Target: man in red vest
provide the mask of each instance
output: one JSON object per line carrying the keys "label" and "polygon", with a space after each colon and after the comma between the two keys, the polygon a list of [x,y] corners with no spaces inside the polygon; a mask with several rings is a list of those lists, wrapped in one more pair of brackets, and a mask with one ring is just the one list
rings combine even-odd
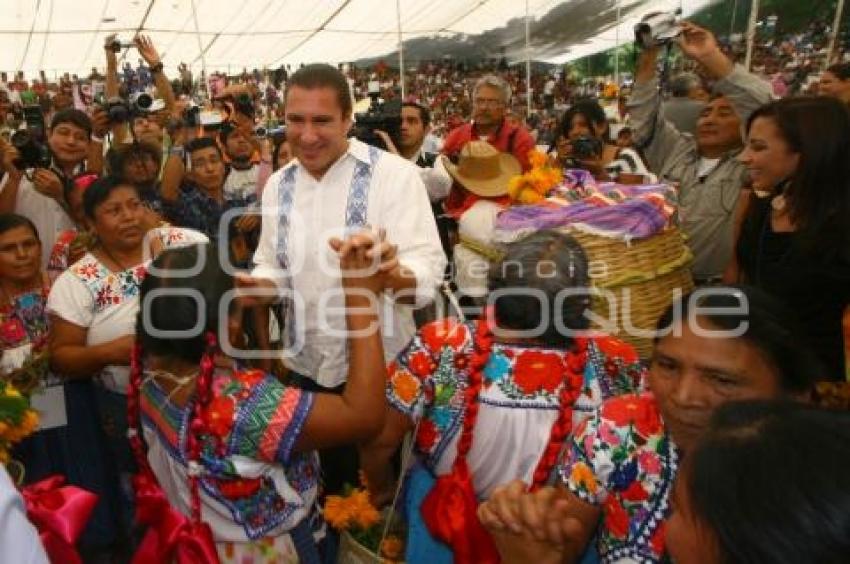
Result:
{"label": "man in red vest", "polygon": [[[502,79],[493,75],[487,75],[478,80],[473,91],[473,120],[451,131],[444,142],[443,153],[455,161],[463,146],[471,140],[485,140],[501,152],[513,154],[521,164],[523,171],[529,170],[530,166],[528,157],[529,153],[535,146],[533,138],[524,126],[511,125],[504,119],[511,96],[511,87]],[[457,219],[465,211],[479,198],[455,183],[444,205],[447,214]],[[508,201],[507,196],[503,196],[500,200]]]}

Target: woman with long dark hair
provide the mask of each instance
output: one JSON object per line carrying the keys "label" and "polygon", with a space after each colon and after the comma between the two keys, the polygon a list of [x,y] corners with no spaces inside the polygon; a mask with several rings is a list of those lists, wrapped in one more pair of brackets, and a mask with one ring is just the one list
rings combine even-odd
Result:
{"label": "woman with long dark hair", "polygon": [[817,354],[826,370],[818,376],[823,380],[843,380],[845,372],[842,315],[850,300],[850,109],[839,101],[828,98],[801,97],[775,101],[756,110],[749,119],[747,145],[739,157],[749,172],[752,189],[742,195],[739,213],[742,219],[736,246],[736,259],[727,276],[762,288],[788,305],[797,315],[804,329],[803,337]]}
{"label": "woman with long dark hair", "polygon": [[729,403],[715,413],[706,433],[681,468],[672,496],[673,512],[667,524],[667,543],[670,557],[679,564],[762,562],[774,564],[836,564],[846,562],[850,551],[850,434],[850,413],[819,409],[801,403],[749,401]]}

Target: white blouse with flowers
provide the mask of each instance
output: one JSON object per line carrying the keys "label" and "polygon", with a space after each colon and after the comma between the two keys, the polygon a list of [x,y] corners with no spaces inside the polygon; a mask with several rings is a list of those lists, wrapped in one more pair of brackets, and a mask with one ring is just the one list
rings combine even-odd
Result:
{"label": "white blouse with flowers", "polygon": [[[55,281],[48,298],[48,311],[70,323],[87,329],[86,346],[92,346],[111,341],[122,336],[134,335],[139,303],[139,288],[149,263],[141,263],[120,272],[113,272],[91,253],[87,254],[74,264]],[[155,234],[165,248],[208,242],[207,237],[193,230],[169,227],[155,229]],[[111,365],[103,368],[98,377],[102,384],[111,391],[126,394],[129,381],[129,365]]]}

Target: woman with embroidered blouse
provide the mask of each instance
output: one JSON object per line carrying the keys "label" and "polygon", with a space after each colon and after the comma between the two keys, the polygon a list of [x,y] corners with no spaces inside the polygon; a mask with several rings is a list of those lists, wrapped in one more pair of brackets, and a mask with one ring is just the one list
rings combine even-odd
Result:
{"label": "woman with embroidered blouse", "polygon": [[[385,412],[383,358],[375,296],[381,292],[382,277],[376,273],[356,277],[352,272],[367,272],[370,263],[365,254],[377,239],[355,235],[344,243],[337,240],[333,246],[340,254],[350,347],[350,365],[346,389],[341,395],[309,392],[283,384],[273,376],[258,370],[242,370],[222,353],[220,343],[230,343],[233,337],[218,331],[238,319],[241,300],[225,302],[235,283],[219,264],[216,251],[200,245],[166,251],[153,263],[155,267],[142,284],[137,348],[134,360],[130,413],[134,430],[141,423],[146,450],[138,436],[131,438],[141,471],[135,480],[141,523],[151,526],[139,552],[159,563],[192,544],[205,561],[249,563],[319,563],[318,542],[325,534],[316,503],[319,478],[319,461],[316,449],[368,439],[382,427]],[[199,273],[191,277],[178,276],[192,267],[202,260]]]}
{"label": "woman with embroidered blouse", "polygon": [[504,562],[576,562],[594,537],[601,562],[666,562],[665,523],[670,515],[670,492],[681,461],[695,447],[716,408],[729,402],[746,399],[805,398],[810,394],[814,356],[802,346],[782,306],[756,288],[715,287],[699,289],[675,303],[659,321],[659,332],[647,380],[649,392],[605,400],[596,413],[577,428],[559,465],[560,485],[529,493],[527,485],[519,480],[498,489],[479,510],[479,517],[495,538]]}
{"label": "woman with embroidered blouse", "polygon": [[122,484],[125,502],[118,502],[124,509],[124,524],[127,531],[131,522],[129,477],[133,469],[132,458],[126,438],[126,396],[129,377],[130,352],[134,340],[135,320],[139,307],[139,285],[146,272],[146,261],[164,248],[206,239],[203,235],[186,229],[160,228],[148,231],[145,223],[148,211],[143,205],[136,188],[117,179],[108,177],[98,180],[86,189],[83,198],[84,213],[97,238],[97,245],[55,280],[49,296],[47,306],[51,321],[49,348],[51,368],[68,379],[94,379],[97,410],[114,470],[126,478]]}
{"label": "woman with embroidered blouse", "polygon": [[496,487],[519,477],[538,486],[548,483],[558,455],[573,426],[589,416],[602,400],[639,389],[643,372],[634,348],[608,336],[588,335],[588,265],[584,251],[570,235],[543,230],[508,246],[503,261],[490,268],[488,313],[483,321],[464,323],[447,318],[424,326],[388,368],[387,395],[391,408],[382,434],[362,448],[361,459],[373,501],[386,504],[393,496],[395,478],[390,460],[407,432],[415,429],[415,449],[421,464],[410,474],[411,493],[407,502],[416,516],[421,512],[429,532],[442,542],[431,540],[418,517],[413,517],[407,559],[428,558],[430,562],[451,561],[452,550],[456,561],[486,561],[493,551],[474,514],[474,506],[461,533],[453,536],[439,527],[458,518],[442,512],[440,479],[459,473],[470,472],[472,499],[486,499]]}

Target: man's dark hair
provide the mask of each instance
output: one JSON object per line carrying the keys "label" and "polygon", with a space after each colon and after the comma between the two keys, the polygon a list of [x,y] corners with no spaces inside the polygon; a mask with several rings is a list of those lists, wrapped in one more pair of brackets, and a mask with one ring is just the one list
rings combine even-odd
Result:
{"label": "man's dark hair", "polygon": [[92,126],[90,118],[83,111],[73,108],[58,111],[52,118],[49,128],[51,132],[58,126],[65,123],[71,124],[84,130],[89,138],[92,136]]}
{"label": "man's dark hair", "polygon": [[697,525],[706,527],[716,541],[720,562],[767,562],[779,564],[846,562],[850,549],[850,432],[850,413],[821,409],[796,402],[752,401],[730,402],[717,409],[712,416],[708,430],[685,460],[680,476],[692,519]]}
{"label": "man's dark hair", "polygon": [[218,153],[220,157],[223,157],[221,148],[214,138],[208,137],[198,137],[187,143],[185,149],[187,154],[191,154],[197,151],[208,148],[214,148]]}
{"label": "man's dark hair", "polygon": [[149,143],[140,141],[134,141],[134,142],[122,145],[114,146],[107,152],[106,161],[110,175],[123,176],[126,165],[130,162],[142,158],[146,155],[151,157],[159,168],[162,158],[162,153],[157,147]]}
{"label": "man's dark hair", "polygon": [[414,102],[404,102],[401,106],[402,108],[406,107],[410,107],[415,108],[419,111],[420,117],[424,127],[428,127],[431,122],[431,118],[430,111],[424,106],[418,103]]}
{"label": "man's dark hair", "polygon": [[336,68],[327,64],[310,64],[300,68],[292,75],[287,83],[284,99],[286,99],[291,88],[296,86],[305,89],[332,88],[337,94],[337,98],[343,117],[351,116],[353,108],[351,95],[348,82],[343,74]]}

